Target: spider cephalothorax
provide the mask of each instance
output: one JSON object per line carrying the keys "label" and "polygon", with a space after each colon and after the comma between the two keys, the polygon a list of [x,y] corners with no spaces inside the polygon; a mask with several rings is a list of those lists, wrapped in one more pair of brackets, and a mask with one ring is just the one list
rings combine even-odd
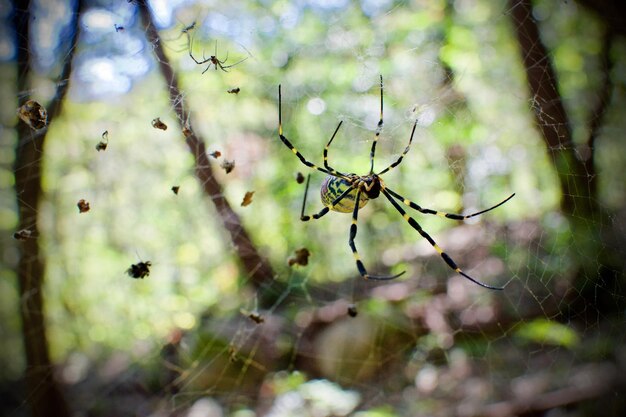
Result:
{"label": "spider cephalothorax", "polygon": [[323,151],[324,168],[319,167],[307,160],[291,143],[283,134],[282,123],[282,108],[281,86],[279,86],[279,136],[281,141],[299,158],[302,163],[311,168],[328,174],[321,187],[321,199],[325,207],[317,213],[310,215],[304,215],[310,176],[307,180],[301,214],[302,222],[320,218],[331,210],[346,213],[352,212],[352,222],[349,235],[349,245],[353,253],[358,271],[363,278],[375,280],[388,280],[400,277],[404,272],[394,275],[373,275],[369,274],[360,258],[354,241],[357,233],[358,212],[371,199],[375,199],[382,194],[402,216],[407,223],[432,245],[449,267],[464,277],[481,286],[491,289],[503,289],[482,283],[463,272],[450,257],[419,224],[413,217],[409,216],[399,203],[425,214],[436,215],[456,220],[464,220],[481,214],[494,209],[512,198],[514,194],[501,202],[485,210],[468,215],[464,215],[442,212],[422,207],[388,188],[383,181],[381,176],[399,165],[409,151],[417,125],[416,119],[407,146],[398,159],[386,168],[378,172],[374,173],[374,160],[377,143],[379,139],[383,124],[383,80],[381,75],[380,80],[380,116],[370,153],[370,169],[369,174],[361,176],[353,173],[345,174],[328,165],[328,150],[342,124],[340,122]]}

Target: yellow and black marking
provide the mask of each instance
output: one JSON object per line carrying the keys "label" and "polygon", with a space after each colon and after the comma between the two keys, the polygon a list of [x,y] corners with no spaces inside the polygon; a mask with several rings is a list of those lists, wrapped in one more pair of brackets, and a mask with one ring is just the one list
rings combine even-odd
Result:
{"label": "yellow and black marking", "polygon": [[397,203],[387,189],[383,187],[382,192],[386,197],[403,217],[421,236],[425,238],[440,255],[449,267],[471,281],[485,288],[496,290],[501,290],[504,288],[491,286],[483,283],[471,277],[462,271],[450,257],[447,253],[445,253],[428,233],[424,231],[417,221],[406,213],[404,209]]}
{"label": "yellow and black marking", "polygon": [[346,177],[346,175],[336,170],[330,166],[329,167],[328,160],[328,151],[330,147],[330,146],[339,130],[343,122],[344,121],[340,121],[338,125],[330,139],[326,145],[323,152],[324,167],[329,171],[333,174],[331,175],[342,177]]}
{"label": "yellow and black marking", "polygon": [[[334,197],[328,204],[324,202],[325,207],[317,213],[310,215],[306,215],[304,214],[308,192],[310,180],[310,174],[307,178],[307,183],[305,187],[305,193],[304,195],[301,213],[301,217],[300,217],[302,221],[308,221],[312,219],[318,219],[322,217],[330,211],[330,210],[339,211],[337,207],[342,207],[342,201],[355,191],[352,187],[349,187]],[[333,177],[326,177],[329,178],[335,178]]]}
{"label": "yellow and black marking", "polygon": [[315,169],[330,175],[334,175],[331,171],[317,166],[306,159],[291,143],[283,134],[282,121],[282,98],[281,87],[279,84],[279,136],[281,140],[300,160],[303,164],[313,169]]}
{"label": "yellow and black marking", "polygon": [[409,225],[417,231],[439,254],[447,265],[457,273],[476,284],[488,289],[501,290],[502,288],[490,286],[474,279],[462,271],[450,257],[419,224],[400,206],[399,202],[424,214],[429,214],[456,220],[464,220],[485,213],[498,207],[512,198],[515,193],[496,205],[485,210],[468,215],[453,214],[424,208],[386,187],[380,176],[398,166],[409,152],[416,129],[418,120],[414,123],[407,146],[397,160],[378,174],[374,174],[374,162],[376,147],[383,125],[383,80],[381,75],[380,82],[380,117],[370,152],[370,171],[369,175],[344,174],[331,167],[328,163],[328,155],[329,149],[341,126],[340,122],[325,147],[323,153],[324,168],[317,166],[306,159],[291,143],[283,134],[282,121],[282,101],[281,88],[279,84],[279,136],[281,140],[299,159],[305,165],[328,175],[321,186],[321,198],[325,208],[312,215],[304,215],[310,180],[310,174],[307,180],[301,212],[301,221],[307,221],[324,217],[330,210],[345,213],[352,212],[352,220],[349,233],[349,244],[358,270],[363,279],[374,280],[391,280],[403,275],[405,271],[395,275],[387,276],[370,275],[361,260],[355,242],[357,233],[358,213],[359,209],[366,205],[369,200],[377,198],[382,192]]}
{"label": "yellow and black marking", "polygon": [[467,215],[463,215],[438,211],[427,208],[423,208],[417,204],[390,189],[385,187],[385,190],[390,194],[396,198],[401,201],[406,205],[422,213],[427,214],[435,215],[446,218],[457,220],[463,220],[471,218],[492,210],[500,206],[505,203],[512,198],[516,194],[514,193],[499,203],[487,209],[474,213]]}
{"label": "yellow and black marking", "polygon": [[[328,207],[331,210],[344,213],[352,212],[356,203],[356,196],[357,190],[348,180],[341,178],[331,176],[327,176],[324,180],[321,187],[321,199],[324,205]],[[359,202],[359,207],[361,208],[365,206],[369,200],[366,194],[362,192]],[[337,197],[344,194],[347,191],[349,191],[341,201],[337,203],[333,203]]]}
{"label": "yellow and black marking", "polygon": [[401,163],[405,155],[409,152],[417,125],[417,119],[414,123],[408,144],[403,152],[396,161],[386,168],[377,174],[378,175],[380,176],[393,169]]}
{"label": "yellow and black marking", "polygon": [[[403,271],[395,275],[389,276],[369,275],[361,259],[355,244],[354,240],[356,236],[357,232],[357,227],[358,213],[359,207],[355,205],[353,212],[352,221],[350,229],[349,240],[349,245],[352,251],[356,264],[358,270],[360,274],[364,279],[371,280],[392,280],[404,274],[407,271]],[[357,192],[356,199],[360,198],[361,191],[360,188]]]}
{"label": "yellow and black marking", "polygon": [[377,143],[381,133],[383,125],[383,79],[381,74],[380,76],[380,116],[378,124],[376,130],[370,153],[370,160],[371,164],[370,169],[370,175],[374,174],[374,161]]}

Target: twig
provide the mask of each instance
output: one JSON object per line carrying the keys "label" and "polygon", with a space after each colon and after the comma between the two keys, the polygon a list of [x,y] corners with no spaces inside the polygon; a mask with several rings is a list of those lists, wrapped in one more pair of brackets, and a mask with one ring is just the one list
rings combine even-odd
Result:
{"label": "twig", "polygon": [[597,138],[599,134],[605,118],[606,111],[610,102],[611,92],[613,88],[611,73],[614,64],[610,57],[610,53],[614,38],[614,32],[609,28],[607,28],[602,41],[602,52],[600,56],[600,62],[602,74],[602,84],[598,92],[598,100],[596,105],[591,114],[589,125],[589,136],[587,140],[583,161],[585,165],[592,194],[595,195],[597,191],[597,173],[595,167],[595,147]]}

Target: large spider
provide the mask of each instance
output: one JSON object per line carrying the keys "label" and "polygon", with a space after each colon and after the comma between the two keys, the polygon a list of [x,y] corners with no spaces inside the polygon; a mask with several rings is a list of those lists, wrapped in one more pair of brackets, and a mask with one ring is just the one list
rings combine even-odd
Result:
{"label": "large spider", "polygon": [[309,182],[307,181],[300,219],[304,221],[321,218],[331,210],[344,213],[352,212],[352,221],[349,234],[349,244],[355,259],[357,268],[362,278],[370,280],[391,280],[403,275],[406,271],[393,275],[372,275],[368,273],[360,257],[354,242],[357,232],[357,222],[359,209],[363,207],[370,199],[378,198],[381,194],[385,196],[408,223],[412,227],[431,244],[450,268],[467,279],[485,288],[496,290],[503,288],[488,285],[473,278],[461,270],[451,258],[419,224],[414,218],[408,215],[399,202],[424,214],[436,215],[455,220],[464,220],[485,213],[498,207],[512,198],[514,194],[497,204],[487,209],[468,215],[453,214],[422,207],[397,193],[386,186],[381,176],[398,166],[409,151],[418,121],[414,123],[407,146],[398,159],[386,168],[376,173],[374,171],[374,162],[376,147],[383,125],[383,79],[381,74],[380,81],[380,117],[375,134],[370,153],[370,169],[369,174],[360,176],[354,173],[346,174],[336,170],[328,165],[328,150],[342,124],[342,120],[338,125],[323,151],[324,168],[317,166],[306,159],[291,143],[283,134],[282,121],[282,103],[281,88],[279,84],[279,136],[281,140],[299,159],[305,165],[328,175],[323,182],[321,189],[321,199],[325,207],[313,215],[304,215]]}

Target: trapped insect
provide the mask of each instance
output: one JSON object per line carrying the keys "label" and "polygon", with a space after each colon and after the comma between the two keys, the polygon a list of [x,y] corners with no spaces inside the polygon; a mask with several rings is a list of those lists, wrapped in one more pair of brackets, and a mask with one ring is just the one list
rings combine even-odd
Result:
{"label": "trapped insect", "polygon": [[150,270],[151,264],[150,260],[145,262],[140,262],[136,264],[132,264],[126,271],[129,276],[136,279],[142,279],[150,275]]}
{"label": "trapped insect", "polygon": [[514,194],[497,204],[487,209],[468,215],[453,214],[422,207],[387,187],[381,176],[398,166],[409,151],[417,125],[418,119],[414,122],[408,143],[405,149],[395,162],[382,170],[375,172],[374,163],[376,148],[383,125],[383,79],[381,74],[380,79],[380,115],[370,153],[370,169],[367,175],[358,175],[354,173],[344,173],[333,168],[328,163],[328,150],[342,124],[341,120],[324,149],[323,154],[324,168],[320,167],[308,161],[291,143],[283,134],[282,119],[282,96],[280,84],[278,93],[279,139],[299,158],[302,163],[310,168],[327,174],[321,188],[321,199],[325,207],[313,215],[304,215],[310,177],[307,180],[300,218],[303,222],[321,218],[331,210],[343,213],[352,212],[352,222],[349,232],[349,244],[355,260],[358,271],[364,279],[373,280],[391,280],[397,278],[407,271],[392,275],[373,275],[368,272],[359,256],[355,243],[355,238],[357,234],[358,211],[367,204],[369,200],[377,198],[382,194],[401,215],[408,224],[430,243],[450,268],[467,279],[485,288],[496,290],[503,288],[488,285],[473,278],[461,270],[452,259],[419,224],[415,219],[407,214],[400,203],[424,214],[429,214],[456,220],[464,220],[485,213],[498,207],[512,198]]}
{"label": "trapped insect", "polygon": [[44,128],[47,124],[47,111],[42,105],[37,102],[33,100],[29,100],[17,109],[17,114],[19,118],[27,124],[33,129],[36,130]]}

